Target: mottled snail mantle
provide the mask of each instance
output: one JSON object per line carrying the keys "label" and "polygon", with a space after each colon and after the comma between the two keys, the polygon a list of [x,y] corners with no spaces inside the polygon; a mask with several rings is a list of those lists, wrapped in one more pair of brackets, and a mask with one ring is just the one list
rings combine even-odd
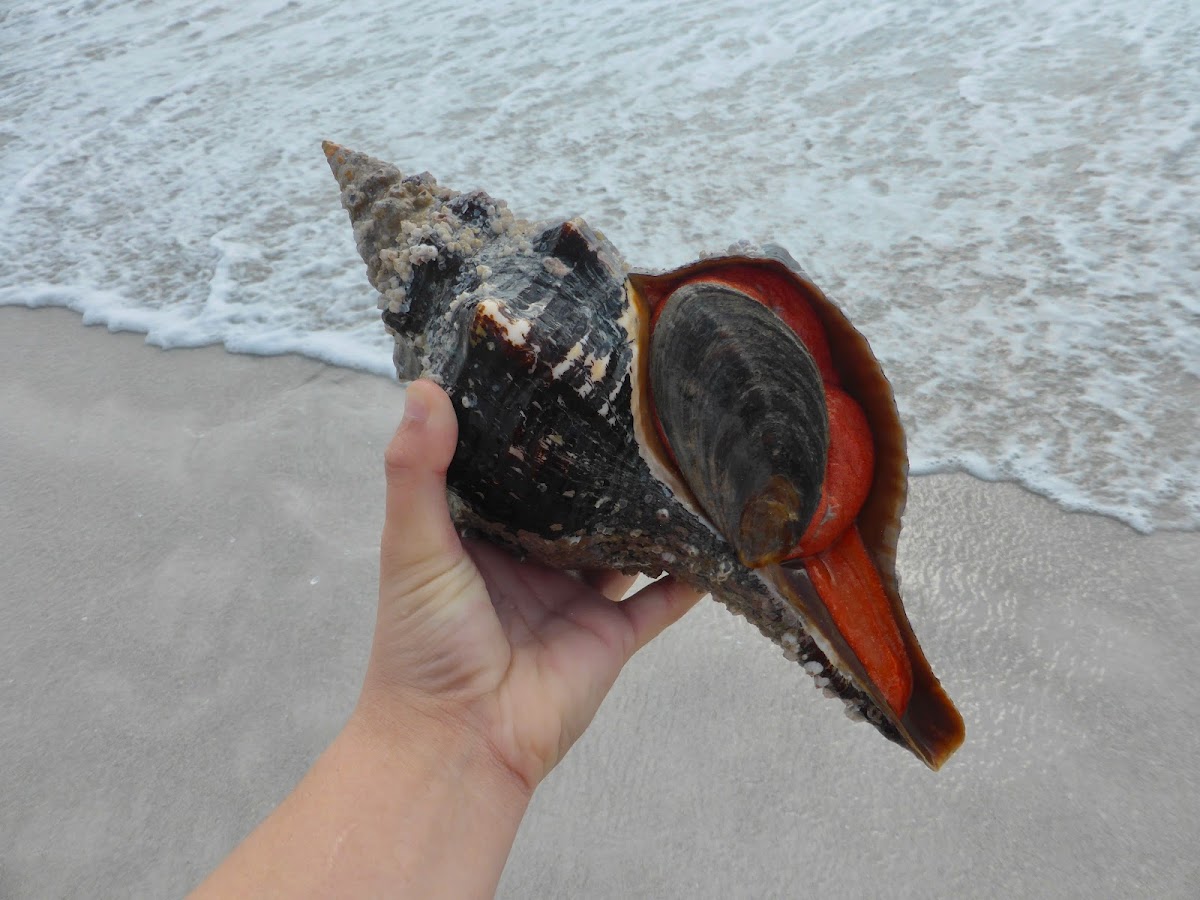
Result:
{"label": "mottled snail mantle", "polygon": [[459,442],[447,479],[456,522],[541,562],[568,569],[610,568],[656,575],[664,570],[706,591],[757,626],[857,718],[863,718],[936,769],[963,741],[963,722],[931,671],[904,613],[895,574],[895,552],[906,489],[906,447],[892,392],[866,342],[782,248],[741,246],[660,275],[630,271],[612,245],[580,219],[540,226],[515,218],[504,203],[481,192],[457,193],[425,174],[405,177],[396,167],[326,142],[325,149],[394,347],[399,378],[431,377],[448,391],[459,417]]}

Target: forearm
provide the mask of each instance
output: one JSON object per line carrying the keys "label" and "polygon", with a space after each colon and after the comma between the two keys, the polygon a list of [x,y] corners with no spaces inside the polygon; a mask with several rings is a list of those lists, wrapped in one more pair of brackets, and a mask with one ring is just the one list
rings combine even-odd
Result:
{"label": "forearm", "polygon": [[497,762],[485,744],[462,729],[449,728],[416,714],[389,718],[360,710],[279,808],[266,819],[196,892],[194,897],[297,896],[465,898],[492,897],[528,799],[528,793],[518,779]]}

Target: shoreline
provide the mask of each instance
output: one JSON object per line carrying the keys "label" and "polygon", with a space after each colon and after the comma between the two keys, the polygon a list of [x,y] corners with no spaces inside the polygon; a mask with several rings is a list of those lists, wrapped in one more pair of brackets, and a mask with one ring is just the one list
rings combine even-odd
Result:
{"label": "shoreline", "polygon": [[[937,897],[1043,895],[1048,883],[1067,896],[1127,892],[1181,897],[1200,874],[1189,848],[1199,842],[1200,765],[1194,758],[1200,687],[1193,637],[1200,632],[1200,532],[1159,531],[1147,536],[1106,515],[1067,512],[1022,486],[953,474],[913,478],[898,562],[910,619],[938,675],[967,718],[967,743],[936,776],[866,727],[853,724],[774,648],[716,603],[706,602],[631,662],[588,734],[537,793],[501,885],[500,896],[733,895],[751,885],[764,896],[787,892],[800,883],[826,894],[875,892],[898,883]],[[247,357],[216,347],[165,351],[144,344],[144,335],[83,327],[73,311],[4,307],[0,314],[6,345],[0,391],[0,540],[7,551],[0,626],[0,830],[11,838],[0,864],[0,895],[178,894],[198,881],[292,786],[341,725],[356,697],[373,623],[378,532],[382,521],[382,450],[400,418],[402,393],[394,382],[297,356]]]}

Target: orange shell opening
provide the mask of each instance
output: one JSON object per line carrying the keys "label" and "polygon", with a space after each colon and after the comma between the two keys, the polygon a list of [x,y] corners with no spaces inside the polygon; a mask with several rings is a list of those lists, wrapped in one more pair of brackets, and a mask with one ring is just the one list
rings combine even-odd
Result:
{"label": "orange shell opening", "polygon": [[[827,474],[839,501],[833,523],[822,526],[833,504],[823,491],[821,506],[796,550],[808,554],[803,563],[810,583],[843,581],[875,583],[860,593],[862,610],[835,599],[821,602],[856,659],[846,661],[889,713],[906,740],[931,767],[936,768],[963,742],[963,721],[933,673],[912,630],[900,598],[895,570],[896,549],[907,490],[907,458],[905,440],[891,387],[864,338],[833,303],[800,272],[777,258],[735,256],[709,258],[661,275],[630,274],[631,295],[650,315],[642,336],[648,337],[663,301],[682,284],[701,280],[721,282],[754,298],[775,311],[792,328],[811,353],[826,384],[827,407],[831,412],[831,434],[840,433]],[[650,410],[663,454],[674,462],[650,397]],[[866,494],[849,529],[839,527],[865,490]],[[845,626],[863,632],[853,640],[846,636]],[[863,436],[861,426],[864,419],[870,434]],[[865,562],[867,575],[858,571]]]}

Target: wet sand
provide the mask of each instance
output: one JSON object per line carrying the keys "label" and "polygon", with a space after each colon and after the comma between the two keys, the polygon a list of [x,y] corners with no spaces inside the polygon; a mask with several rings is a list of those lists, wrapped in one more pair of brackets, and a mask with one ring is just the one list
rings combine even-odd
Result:
{"label": "wet sand", "polygon": [[[500,887],[503,897],[761,897],[812,892],[825,897],[1188,896],[1200,879],[1200,725],[1200,534],[1162,533],[1147,537],[1106,518],[1068,513],[1014,486],[941,475],[913,480],[899,564],[910,616],[933,664],[967,720],[967,744],[937,775],[820,696],[808,677],[720,605],[706,601],[631,663],[591,729],[536,795]],[[238,357],[218,348],[161,352],[134,335],[83,327],[70,311],[0,310],[0,548],[0,897],[177,896],[202,878],[291,788],[350,712],[365,662],[374,608],[377,539],[382,517],[381,452],[399,418],[403,393],[394,383],[295,357]]]}

